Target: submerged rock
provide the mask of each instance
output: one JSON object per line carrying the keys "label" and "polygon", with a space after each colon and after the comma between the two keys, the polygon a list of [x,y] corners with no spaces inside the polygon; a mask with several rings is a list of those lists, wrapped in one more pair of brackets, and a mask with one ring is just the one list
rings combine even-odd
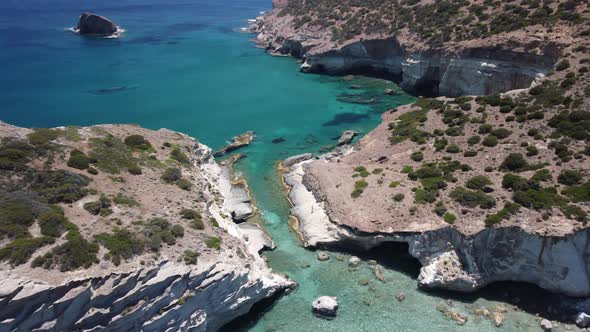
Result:
{"label": "submerged rock", "polygon": [[358,133],[356,131],[350,130],[345,130],[341,135],[338,141],[338,146],[349,144],[352,140]]}
{"label": "submerged rock", "polygon": [[336,313],[338,308],[338,304],[337,297],[326,296],[322,296],[313,301],[312,306],[312,311],[321,317],[330,319],[336,316]]}
{"label": "submerged rock", "polygon": [[330,259],[330,257],[328,253],[321,251],[317,253],[317,259],[320,261],[326,261]]}
{"label": "submerged rock", "polygon": [[85,13],[81,14],[75,31],[81,35],[109,36],[116,35],[118,31],[117,27],[113,22],[106,18],[92,13]]}
{"label": "submerged rock", "polygon": [[540,321],[540,324],[541,328],[545,331],[551,331],[553,329],[553,325],[550,320],[544,319]]}
{"label": "submerged rock", "polygon": [[271,141],[273,144],[277,144],[282,143],[286,141],[287,140],[282,137],[278,137],[280,138],[276,138]]}
{"label": "submerged rock", "polygon": [[359,258],[355,256],[351,256],[348,263],[349,266],[355,267],[359,265],[361,261],[360,258]]}

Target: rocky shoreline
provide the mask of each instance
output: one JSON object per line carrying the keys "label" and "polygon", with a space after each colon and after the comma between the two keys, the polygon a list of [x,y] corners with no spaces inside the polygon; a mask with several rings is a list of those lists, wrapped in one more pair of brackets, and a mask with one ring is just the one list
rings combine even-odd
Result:
{"label": "rocky shoreline", "polygon": [[[202,195],[207,203],[205,214],[216,220],[219,230],[214,230],[227,245],[217,245],[217,250],[206,250],[200,254],[198,262],[187,263],[186,254],[178,253],[176,247],[167,248],[151,262],[144,262],[144,256],[133,257],[116,268],[104,261],[99,269],[93,269],[52,273],[52,280],[44,280],[24,271],[30,268],[21,265],[14,269],[4,265],[0,273],[0,331],[26,330],[45,331],[68,330],[98,331],[131,330],[156,331],[214,331],[236,318],[247,313],[254,304],[293,288],[295,284],[282,275],[272,272],[258,252],[270,244],[260,228],[243,228],[234,223],[226,206],[228,198],[220,187],[224,181],[222,169],[213,158],[211,150],[188,136],[169,131],[154,132],[130,126],[101,126],[101,128],[82,128],[77,130],[85,140],[85,135],[106,131],[118,134],[122,132],[143,134],[152,144],[161,139],[179,139],[184,143],[192,142],[193,146],[188,157],[190,162],[185,175],[194,180],[193,185],[204,188]],[[30,130],[6,125],[1,123],[3,136],[20,137],[30,134]],[[61,140],[59,144],[71,144]],[[160,190],[168,190],[165,184]]]}
{"label": "rocky shoreline", "polygon": [[[552,68],[559,56],[559,47],[557,43],[537,40],[510,40],[511,46],[520,42],[519,49],[512,47],[501,47],[501,43],[496,40],[484,41],[478,45],[460,47],[451,50],[442,48],[417,48],[414,40],[408,40],[402,36],[365,36],[349,40],[340,45],[329,40],[329,33],[321,29],[297,29],[293,27],[293,17],[280,15],[279,11],[275,10],[259,18],[250,28],[250,32],[257,33],[256,44],[274,55],[291,56],[302,60],[300,68],[303,72],[335,75],[356,74],[364,74],[388,78],[398,83],[403,90],[416,95],[441,96],[483,95],[492,94],[529,87],[534,80],[545,76]],[[538,55],[526,50],[538,49]]]}

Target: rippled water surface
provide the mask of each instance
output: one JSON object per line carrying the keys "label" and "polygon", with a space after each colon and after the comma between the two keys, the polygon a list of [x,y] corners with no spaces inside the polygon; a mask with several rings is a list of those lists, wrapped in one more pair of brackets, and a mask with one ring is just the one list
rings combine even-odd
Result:
{"label": "rippled water surface", "polygon": [[[250,182],[264,225],[278,245],[276,251],[265,253],[271,266],[278,271],[287,274],[300,284],[299,288],[273,305],[258,306],[253,313],[228,326],[226,330],[279,331],[497,331],[489,320],[470,313],[481,305],[493,309],[503,301],[521,299],[520,306],[532,313],[547,305],[538,300],[539,290],[528,286],[498,285],[477,294],[455,298],[451,293],[422,293],[416,289],[417,263],[408,256],[404,247],[388,247],[367,255],[358,270],[348,270],[346,254],[332,253],[328,262],[317,262],[314,253],[303,249],[287,226],[289,207],[274,168],[277,161],[291,155],[328,149],[343,130],[351,129],[365,133],[376,126],[384,110],[413,101],[413,97],[403,94],[391,97],[383,94],[384,88],[396,88],[392,83],[368,78],[324,77],[300,74],[293,59],[271,57],[253,46],[249,39],[253,37],[236,31],[245,21],[270,8],[270,0],[213,1],[133,0],[103,2],[73,1],[10,0],[0,2],[0,120],[21,126],[38,127],[108,123],[135,123],[154,129],[165,127],[190,134],[214,148],[220,148],[230,137],[252,129],[258,134],[255,142],[243,151],[248,156],[236,166]],[[119,39],[82,38],[66,31],[83,11],[97,12],[110,18],[128,31]],[[310,311],[310,302],[319,295],[337,295],[342,306],[333,322],[315,318]],[[509,309],[502,330],[538,330],[538,321],[532,314]],[[461,328],[436,309],[469,313],[469,321]],[[376,259],[384,272],[385,282],[376,279],[367,259]],[[399,303],[394,297],[402,291],[407,299]],[[373,99],[373,104],[349,103]],[[360,85],[361,89],[350,89],[351,85]]]}

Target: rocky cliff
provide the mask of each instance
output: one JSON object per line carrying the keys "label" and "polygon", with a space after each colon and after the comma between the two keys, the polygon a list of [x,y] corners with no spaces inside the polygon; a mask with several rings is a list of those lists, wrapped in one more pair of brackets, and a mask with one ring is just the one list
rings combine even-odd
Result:
{"label": "rocky cliff", "polygon": [[[70,330],[99,331],[214,331],[235,318],[248,312],[255,303],[293,287],[293,283],[271,271],[260,256],[262,232],[255,227],[244,232],[232,219],[225,206],[223,171],[213,158],[210,148],[185,135],[167,130],[154,131],[132,126],[98,126],[85,128],[23,129],[0,123],[2,138],[0,163],[2,187],[0,194],[1,223],[0,240],[0,331],[59,331]],[[13,228],[25,226],[16,232]]]}
{"label": "rocky cliff", "polygon": [[575,296],[590,296],[590,275],[588,271],[590,262],[587,258],[590,253],[589,230],[585,228],[564,236],[546,236],[525,231],[521,227],[511,226],[483,229],[473,234],[467,235],[448,225],[421,232],[396,231],[386,228],[373,232],[365,232],[358,228],[352,228],[331,220],[326,212],[328,209],[325,194],[320,191],[311,189],[315,185],[306,182],[304,168],[308,160],[291,167],[289,172],[284,175],[285,183],[290,186],[289,198],[293,206],[291,214],[297,218],[296,227],[306,247],[351,248],[369,250],[388,242],[407,242],[411,255],[419,260],[422,266],[417,282],[420,287],[445,289],[464,292],[471,292],[495,282],[504,281],[515,281],[532,283],[550,291]]}
{"label": "rocky cliff", "polygon": [[[313,4],[298,0],[292,0],[274,4],[274,10],[257,21],[250,29],[258,35],[256,43],[276,55],[289,55],[302,59],[301,71],[334,74],[360,73],[388,77],[398,82],[403,89],[418,95],[439,96],[481,95],[491,94],[529,87],[533,80],[549,72],[561,54],[563,47],[571,43],[577,27],[565,19],[555,21],[550,15],[557,15],[563,6],[557,1],[544,8],[547,17],[536,18],[533,8],[521,4],[520,16],[512,18],[519,24],[491,19],[495,15],[513,17],[514,6],[487,7],[473,2],[454,3],[446,2],[419,2],[415,5],[395,2],[373,1],[362,4],[345,1],[338,3],[326,0]],[[454,21],[464,22],[465,26],[462,30],[451,26]],[[576,13],[583,12],[583,8],[577,7]]]}

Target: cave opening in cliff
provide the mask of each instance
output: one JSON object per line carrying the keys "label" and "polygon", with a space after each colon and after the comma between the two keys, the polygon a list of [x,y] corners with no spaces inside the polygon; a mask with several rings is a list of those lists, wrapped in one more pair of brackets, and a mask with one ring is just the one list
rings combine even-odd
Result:
{"label": "cave opening in cliff", "polygon": [[380,265],[388,269],[394,270],[405,274],[414,279],[418,277],[422,264],[415,258],[409,254],[409,246],[407,242],[387,241],[389,242],[384,242],[368,250],[366,250],[358,246],[358,243],[352,242],[341,242],[339,245],[330,247],[331,250],[338,251],[355,255],[366,261],[374,260]]}

